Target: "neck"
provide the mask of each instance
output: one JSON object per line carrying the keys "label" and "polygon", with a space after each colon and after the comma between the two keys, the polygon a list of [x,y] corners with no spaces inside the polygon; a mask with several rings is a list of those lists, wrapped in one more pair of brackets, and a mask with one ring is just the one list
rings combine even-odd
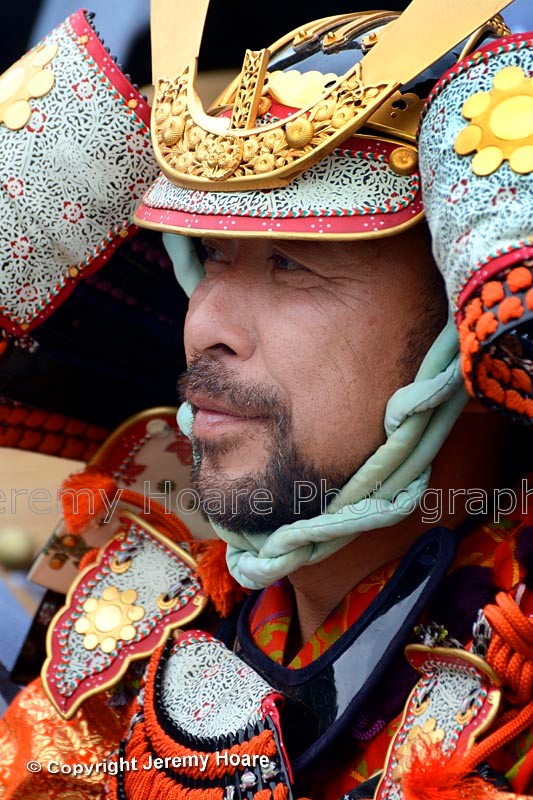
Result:
{"label": "neck", "polygon": [[304,567],[292,574],[290,580],[294,590],[296,615],[291,633],[289,656],[297,652],[350,590],[377,569],[403,556],[418,537],[425,531],[438,525],[453,528],[458,527],[468,516],[465,506],[466,498],[457,494],[450,503],[450,491],[475,487],[489,492],[501,485],[504,479],[502,459],[496,456],[504,451],[505,422],[488,413],[469,413],[465,412],[458,421],[434,463],[430,488],[441,491],[443,512],[438,520],[429,524],[423,520],[424,514],[419,510],[395,526],[367,532],[324,561],[314,565]]}

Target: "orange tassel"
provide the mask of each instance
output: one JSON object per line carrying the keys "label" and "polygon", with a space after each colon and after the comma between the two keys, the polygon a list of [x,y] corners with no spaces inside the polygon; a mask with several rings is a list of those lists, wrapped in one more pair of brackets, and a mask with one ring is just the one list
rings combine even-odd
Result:
{"label": "orange tassel", "polygon": [[470,774],[466,776],[460,770],[460,759],[452,757],[449,761],[443,761],[442,751],[437,746],[414,746],[411,750],[407,768],[401,780],[402,797],[406,800],[502,800],[509,798],[509,794],[496,789],[492,784],[476,774]]}
{"label": "orange tassel", "polygon": [[[165,508],[156,502],[152,502],[149,515],[142,514],[172,540],[178,543],[189,543],[193,555],[198,561],[198,574],[207,595],[222,618],[226,618],[237,604],[248,594],[229,573],[226,562],[226,545],[221,539],[194,541],[188,529],[180,519],[166,512]],[[80,536],[93,521],[102,517],[114,502],[117,492],[120,492],[120,501],[143,509],[144,499],[142,494],[126,489],[120,489],[114,479],[97,467],[89,467],[82,472],[72,475],[64,481],[62,501],[65,526],[70,533]],[[107,498],[107,509],[103,498]]]}
{"label": "orange tassel", "polygon": [[84,554],[80,559],[78,566],[78,570],[81,571],[95,562],[100,552],[100,548],[93,548],[84,553]]}
{"label": "orange tassel", "polygon": [[193,553],[198,559],[198,572],[204,589],[214,605],[217,612],[225,619],[236,605],[248,594],[229,573],[226,562],[226,543],[219,539],[206,541],[196,542],[193,546]]}
{"label": "orange tassel", "polygon": [[63,491],[61,501],[65,526],[70,533],[79,535],[94,521],[103,516],[106,510],[103,495],[104,493],[110,506],[119,488],[113,478],[96,467],[89,467],[82,472],[71,475],[62,484]]}

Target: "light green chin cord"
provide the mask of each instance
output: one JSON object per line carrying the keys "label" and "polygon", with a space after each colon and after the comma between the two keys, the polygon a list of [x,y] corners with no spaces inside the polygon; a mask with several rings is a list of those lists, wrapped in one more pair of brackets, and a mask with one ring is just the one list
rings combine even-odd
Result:
{"label": "light green chin cord", "polygon": [[[282,526],[270,534],[241,534],[228,531],[214,523],[215,532],[227,543],[227,563],[231,573],[245,588],[260,589],[306,565],[320,562],[366,531],[395,525],[415,510],[429,482],[432,461],[444,443],[468,399],[460,370],[457,333],[453,320],[449,321],[427,353],[413,383],[399,389],[390,399],[387,405],[384,424],[387,437],[385,442],[348,481],[328,508],[328,513]],[[173,264],[177,278],[189,297],[204,272],[189,238],[165,233],[163,240]],[[190,437],[192,422],[192,410],[186,402],[178,411],[178,424],[184,433]]]}

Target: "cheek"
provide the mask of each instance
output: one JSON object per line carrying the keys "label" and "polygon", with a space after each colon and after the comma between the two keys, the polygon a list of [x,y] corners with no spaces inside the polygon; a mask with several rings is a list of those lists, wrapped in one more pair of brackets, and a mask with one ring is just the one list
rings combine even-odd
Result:
{"label": "cheek", "polygon": [[378,333],[382,330],[378,314],[356,314],[342,304],[330,303],[312,304],[307,301],[304,308],[294,306],[280,315],[264,340],[263,356],[268,370],[291,402],[294,436],[299,447],[316,465],[336,463],[342,469],[356,463],[383,441],[383,421],[385,406],[390,393],[390,380],[383,377],[391,372],[390,365],[380,363],[379,352],[384,347],[383,336],[380,343]]}

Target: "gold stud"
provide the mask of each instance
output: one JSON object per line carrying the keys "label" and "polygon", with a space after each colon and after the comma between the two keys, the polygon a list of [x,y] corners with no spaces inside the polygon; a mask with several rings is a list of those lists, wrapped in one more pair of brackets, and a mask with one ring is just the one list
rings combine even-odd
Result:
{"label": "gold stud", "polygon": [[81,44],[85,44],[84,45],[88,43],[89,39],[88,35],[82,35],[79,40]]}
{"label": "gold stud", "polygon": [[73,266],[68,269],[68,273],[71,278],[77,278],[80,273],[80,272],[78,268]]}
{"label": "gold stud", "polygon": [[157,598],[157,603],[158,607],[162,610],[167,610],[165,609],[173,608],[177,604],[179,599],[178,597],[168,598],[166,594],[162,594]]}
{"label": "gold stud", "polygon": [[404,147],[397,147],[391,154],[389,160],[389,166],[392,171],[401,176],[408,176],[414,174],[418,168],[418,155],[416,151],[410,148]]}
{"label": "gold stud", "polygon": [[130,625],[126,625],[121,628],[120,633],[120,638],[126,641],[128,641],[135,637],[136,631],[134,627]]}
{"label": "gold stud", "polygon": [[125,604],[131,604],[136,600],[137,596],[137,592],[133,589],[127,589],[121,593],[120,597],[121,601]]}
{"label": "gold stud", "polygon": [[127,610],[127,615],[131,621],[140,621],[144,615],[145,611],[143,607],[139,606],[135,606]]}
{"label": "gold stud", "polygon": [[88,631],[90,627],[90,623],[88,618],[84,617],[77,620],[74,627],[76,632],[80,634],[84,634]]}
{"label": "gold stud", "polygon": [[130,109],[136,109],[138,105],[138,101],[137,100],[132,98],[132,99],[129,100],[127,104]]}
{"label": "gold stud", "polygon": [[116,640],[112,637],[108,637],[103,640],[101,644],[101,648],[104,653],[111,653],[115,649],[116,645]]}
{"label": "gold stud", "polygon": [[123,574],[129,570],[131,566],[132,560],[128,559],[121,563],[120,564],[115,556],[110,563],[110,568],[113,573],[118,574]]}
{"label": "gold stud", "polygon": [[112,631],[119,626],[122,616],[120,607],[116,605],[106,605],[97,611],[94,617],[94,625],[98,632],[105,633]]}

